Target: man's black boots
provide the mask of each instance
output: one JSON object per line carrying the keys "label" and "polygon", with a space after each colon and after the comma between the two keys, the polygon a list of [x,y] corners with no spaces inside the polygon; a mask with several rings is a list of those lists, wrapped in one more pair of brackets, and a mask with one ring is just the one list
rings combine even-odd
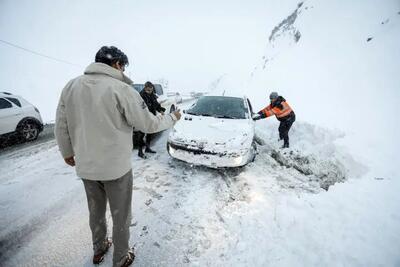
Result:
{"label": "man's black boots", "polygon": [[281,147],[284,148],[289,148],[289,143],[283,143],[285,144]]}
{"label": "man's black boots", "polygon": [[155,153],[157,152],[153,150],[148,146],[146,146],[145,152],[148,153]]}
{"label": "man's black boots", "polygon": [[147,158],[145,154],[143,152],[142,147],[139,147],[138,150],[138,156],[144,159],[146,159]]}

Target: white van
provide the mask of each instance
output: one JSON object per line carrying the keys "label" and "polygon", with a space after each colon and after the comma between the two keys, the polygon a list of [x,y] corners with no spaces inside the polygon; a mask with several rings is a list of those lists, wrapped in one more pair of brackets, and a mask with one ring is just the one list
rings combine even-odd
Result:
{"label": "white van", "polygon": [[0,138],[4,138],[10,135],[15,134],[21,137],[26,141],[32,141],[37,139],[40,133],[43,129],[43,124],[41,116],[39,111],[37,108],[21,97],[5,92],[0,92]]}

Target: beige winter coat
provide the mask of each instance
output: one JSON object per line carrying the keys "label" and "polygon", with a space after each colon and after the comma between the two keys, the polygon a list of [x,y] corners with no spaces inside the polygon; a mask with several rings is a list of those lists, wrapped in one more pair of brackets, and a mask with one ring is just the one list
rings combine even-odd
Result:
{"label": "beige winter coat", "polygon": [[99,63],[91,63],[86,69],[84,74],[68,82],[62,92],[57,109],[55,129],[55,135],[61,153],[64,158],[75,155],[76,169],[77,175],[82,178],[92,180],[111,180],[119,178],[128,172],[131,168],[132,140],[132,133],[133,129],[147,133],[159,132],[173,126],[176,117],[171,114],[154,116],[148,109],[140,95],[129,85],[133,82],[120,71],[105,64]]}

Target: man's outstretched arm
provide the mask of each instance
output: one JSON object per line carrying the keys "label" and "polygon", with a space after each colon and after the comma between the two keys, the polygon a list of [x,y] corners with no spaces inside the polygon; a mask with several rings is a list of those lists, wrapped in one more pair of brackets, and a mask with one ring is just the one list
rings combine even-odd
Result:
{"label": "man's outstretched arm", "polygon": [[147,106],[144,101],[139,94],[135,91],[129,88],[123,96],[119,98],[119,109],[122,114],[125,118],[129,125],[133,126],[135,131],[140,131],[146,133],[153,133],[162,131],[169,128],[173,126],[176,121],[180,119],[180,115],[179,111],[164,116],[162,115],[154,115],[149,111]]}

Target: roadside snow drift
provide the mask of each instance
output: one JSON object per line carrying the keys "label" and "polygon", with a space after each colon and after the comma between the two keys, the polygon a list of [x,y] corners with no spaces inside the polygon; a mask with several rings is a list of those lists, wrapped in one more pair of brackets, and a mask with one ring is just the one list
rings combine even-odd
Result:
{"label": "roadside snow drift", "polygon": [[328,190],[329,187],[337,182],[343,182],[350,177],[356,179],[367,172],[367,168],[353,158],[345,148],[341,147],[338,143],[345,135],[339,131],[330,130],[319,127],[303,122],[295,122],[293,127],[290,132],[290,137],[291,149],[280,149],[284,141],[278,141],[279,136],[277,129],[279,125],[277,122],[271,120],[267,121],[259,121],[256,130],[256,139],[260,146],[259,153],[268,164],[281,170],[280,179],[282,185],[286,187],[299,187],[314,192],[319,192],[319,187]]}

